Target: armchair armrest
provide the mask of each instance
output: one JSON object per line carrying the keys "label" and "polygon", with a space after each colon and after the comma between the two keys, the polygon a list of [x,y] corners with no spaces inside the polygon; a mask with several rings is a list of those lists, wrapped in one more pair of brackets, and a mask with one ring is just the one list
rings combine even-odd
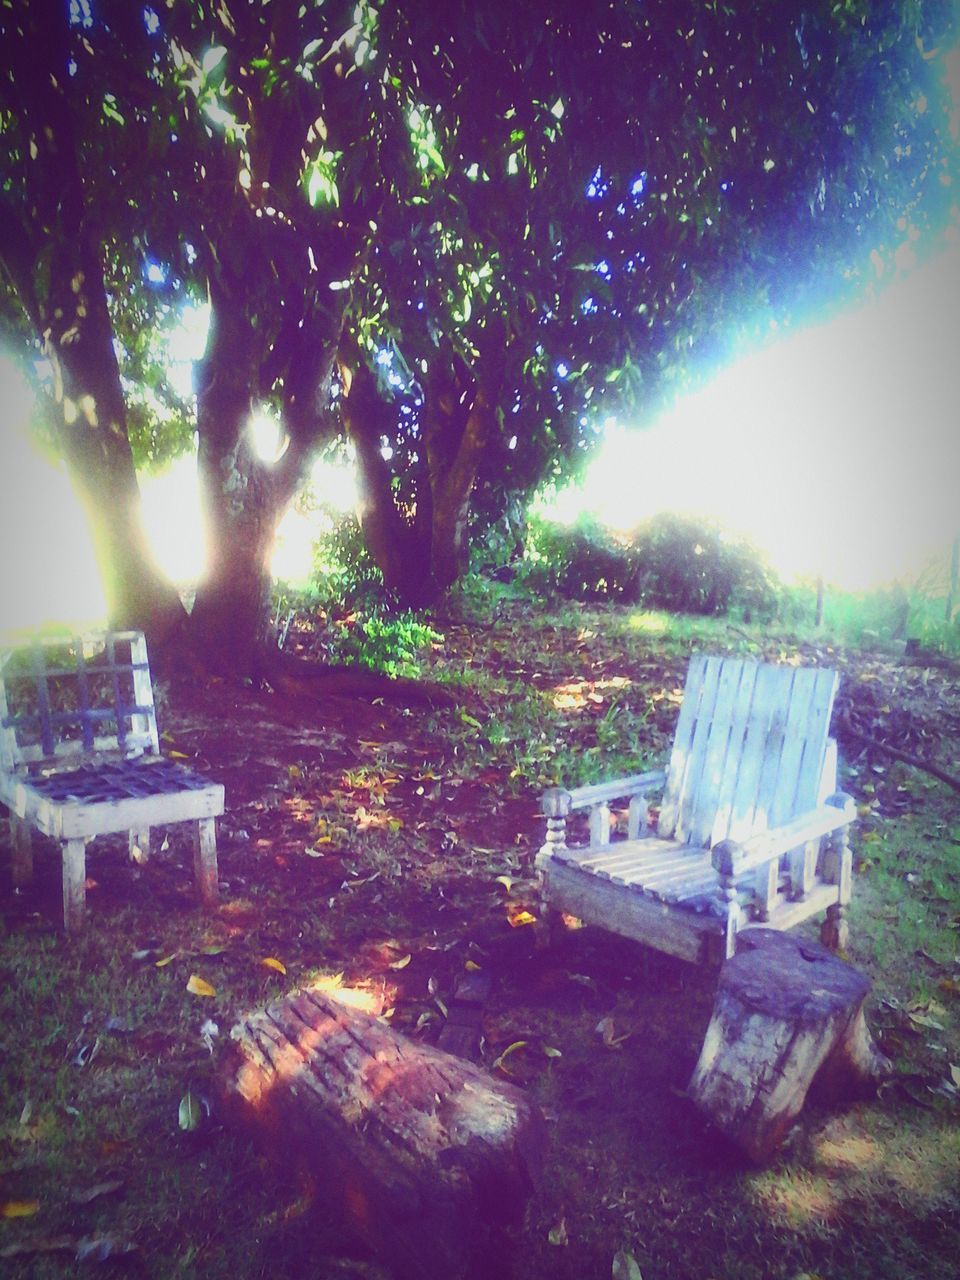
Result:
{"label": "armchair armrest", "polygon": [[621,799],[643,794],[665,784],[666,772],[661,770],[567,790],[560,788],[551,788],[543,795],[542,810],[546,816],[565,817],[578,810],[589,809],[616,799]]}
{"label": "armchair armrest", "polygon": [[541,860],[549,857],[553,851],[566,847],[566,820],[573,811],[590,809],[590,842],[593,846],[609,843],[609,802],[616,799],[630,798],[630,808],[628,816],[628,836],[633,838],[646,833],[648,809],[644,797],[647,792],[665,783],[666,771],[659,770],[574,789],[552,788],[545,792],[542,799],[542,811],[547,819],[547,835],[539,856]]}
{"label": "armchair armrest", "polygon": [[727,840],[721,842],[712,850],[712,864],[720,876],[737,878],[753,870],[803,844],[840,831],[856,818],[856,806],[852,798],[844,793],[837,793],[828,798],[826,804],[797,817],[781,827],[760,833],[742,842]]}

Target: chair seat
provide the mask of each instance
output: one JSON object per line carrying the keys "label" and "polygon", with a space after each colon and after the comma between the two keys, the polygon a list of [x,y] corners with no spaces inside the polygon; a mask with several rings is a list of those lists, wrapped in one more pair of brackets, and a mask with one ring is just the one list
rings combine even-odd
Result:
{"label": "chair seat", "polygon": [[563,848],[552,855],[555,861],[588,874],[634,890],[666,903],[686,905],[693,910],[710,910],[719,905],[716,895],[718,876],[713,867],[709,850],[654,836],[620,841],[608,845],[582,849]]}
{"label": "chair seat", "polygon": [[148,826],[219,816],[224,810],[224,788],[205,779],[191,769],[165,758],[146,756],[128,760],[91,764],[47,774],[4,776],[0,797],[20,818],[35,825],[42,833],[57,839],[85,838]]}

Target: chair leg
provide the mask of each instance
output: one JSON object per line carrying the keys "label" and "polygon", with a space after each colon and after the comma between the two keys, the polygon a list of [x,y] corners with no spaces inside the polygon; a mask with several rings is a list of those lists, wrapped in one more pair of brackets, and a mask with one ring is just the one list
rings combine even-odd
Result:
{"label": "chair leg", "polygon": [[204,906],[215,906],[219,897],[215,818],[210,817],[198,820],[194,836],[194,855],[195,877],[198,892]]}
{"label": "chair leg", "polygon": [[9,819],[9,826],[12,857],[12,880],[15,891],[24,888],[33,880],[33,859],[32,838],[29,824],[11,811]]}
{"label": "chair leg", "polygon": [[140,864],[146,863],[149,859],[151,830],[148,826],[140,829],[131,829],[128,834],[128,840],[129,852],[131,860]]}
{"label": "chair leg", "polygon": [[85,913],[85,882],[86,878],[85,857],[85,839],[75,838],[62,841],[64,929],[69,934],[82,926]]}
{"label": "chair leg", "polygon": [[845,952],[849,944],[849,926],[844,905],[838,903],[830,906],[827,910],[826,918],[820,930],[821,943],[833,952]]}

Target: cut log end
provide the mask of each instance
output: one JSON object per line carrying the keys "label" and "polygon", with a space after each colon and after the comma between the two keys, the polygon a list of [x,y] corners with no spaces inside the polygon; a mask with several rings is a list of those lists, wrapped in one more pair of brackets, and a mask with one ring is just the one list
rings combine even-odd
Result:
{"label": "cut log end", "polygon": [[835,1103],[872,1094],[891,1066],[874,1045],[862,1009],[871,985],[866,977],[819,945],[774,930],[754,929],[741,936],[741,952],[722,969],[710,1025],[688,1092],[709,1119],[756,1163],[767,1162],[798,1116],[811,1089],[821,1101]]}

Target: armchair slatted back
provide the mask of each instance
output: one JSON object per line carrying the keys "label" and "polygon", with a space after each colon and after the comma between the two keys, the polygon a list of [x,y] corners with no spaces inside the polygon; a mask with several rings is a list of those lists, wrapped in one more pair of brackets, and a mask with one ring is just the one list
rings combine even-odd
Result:
{"label": "armchair slatted back", "polygon": [[671,757],[658,827],[659,835],[706,848],[726,839],[741,840],[816,807],[827,748],[827,737],[838,677],[832,670],[767,665],[735,658],[696,655],[691,659]]}

